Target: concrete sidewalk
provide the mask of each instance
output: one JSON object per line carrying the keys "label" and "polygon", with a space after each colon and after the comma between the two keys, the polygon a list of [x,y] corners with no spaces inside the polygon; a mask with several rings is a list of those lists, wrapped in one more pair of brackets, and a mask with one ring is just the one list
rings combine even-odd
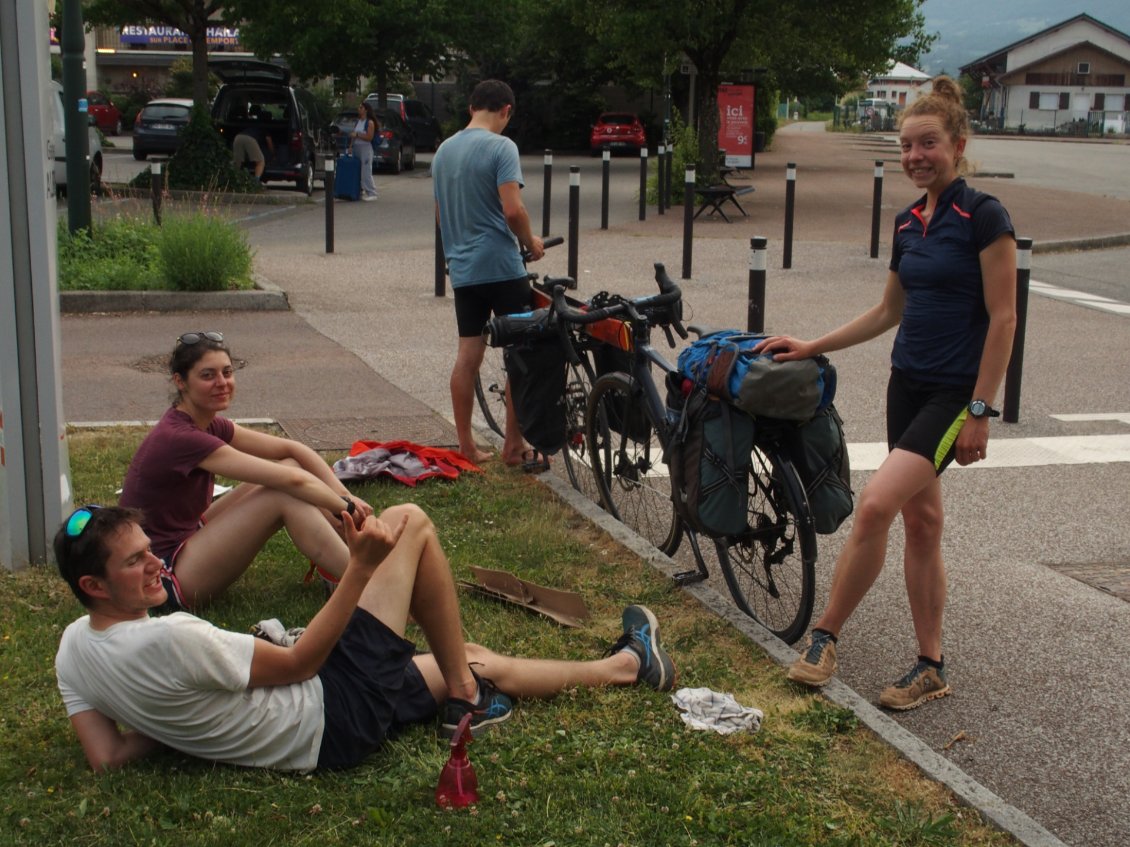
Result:
{"label": "concrete sidewalk", "polygon": [[[1028,843],[1057,843],[1040,825],[1071,845],[1123,845],[1130,827],[1130,707],[1115,685],[1130,674],[1130,657],[1114,649],[1110,634],[1130,630],[1130,605],[1071,576],[1095,565],[1130,566],[1130,523],[1125,512],[1130,463],[969,469],[946,475],[947,530],[944,553],[951,573],[946,655],[955,695],[906,715],[883,716],[865,704],[909,665],[915,651],[900,570],[901,528],[892,533],[889,566],[842,636],[839,697],[851,702],[878,731],[926,768],[926,759],[942,765],[932,773],[1005,826],[1012,807],[1023,811],[1014,830]],[[323,253],[320,205],[259,218],[249,228],[259,273],[286,292],[294,312],[64,315],[64,412],[69,421],[155,420],[166,407],[168,385],[160,365],[180,331],[220,328],[243,363],[233,415],[277,418],[290,434],[323,449],[342,449],[358,438],[414,440],[452,446],[447,376],[456,346],[451,300],[433,296],[430,180],[382,180],[382,203],[339,206],[335,254]],[[868,259],[873,141],[865,137],[811,137],[781,132],[771,154],[759,155],[749,219],[696,225],[693,279],[683,282],[689,322],[740,327],[745,317],[748,237],[769,235],[768,328],[810,337],[836,325],[877,300],[885,277],[891,215],[915,195],[892,165],[886,182],[881,260]],[[1035,296],[1031,301],[1020,424],[992,426],[994,440],[1130,433],[1118,414],[1130,414],[1130,393],[1123,366],[1130,358],[1130,326],[1125,318]],[[652,262],[665,262],[675,278],[681,266],[681,215],[653,216],[646,223],[623,219],[606,232],[584,227],[580,239],[580,292],[650,293]],[[972,183],[1003,198],[1023,234],[1050,241],[1117,233],[1130,219],[1130,202],[992,180]],[[889,338],[834,354],[840,377],[838,405],[853,443],[883,440],[883,374],[889,366]],[[780,239],[786,161],[800,164],[793,270],[781,271]],[[818,606],[849,525],[820,541]],[[563,248],[531,269],[560,276],[566,270]],[[527,171],[526,203],[537,217],[539,180]],[[1100,419],[1079,422],[1051,416],[1091,412]],[[769,644],[770,654],[782,662],[791,651]],[[856,491],[868,474],[855,472]]]}

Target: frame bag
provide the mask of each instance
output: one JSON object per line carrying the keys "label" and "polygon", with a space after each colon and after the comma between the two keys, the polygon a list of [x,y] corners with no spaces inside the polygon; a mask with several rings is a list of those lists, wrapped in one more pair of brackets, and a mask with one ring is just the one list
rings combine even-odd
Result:
{"label": "frame bag", "polygon": [[695,385],[674,373],[668,381],[668,406],[678,417],[670,442],[667,459],[676,511],[686,524],[695,531],[714,538],[741,535],[748,529],[748,485],[754,436],[754,420],[728,403],[710,395],[703,386]]}

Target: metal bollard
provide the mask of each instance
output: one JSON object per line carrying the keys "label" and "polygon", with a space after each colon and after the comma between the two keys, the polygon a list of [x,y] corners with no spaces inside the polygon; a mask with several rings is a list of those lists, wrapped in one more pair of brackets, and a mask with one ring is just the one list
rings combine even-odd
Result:
{"label": "metal bollard", "polygon": [[435,223],[435,232],[434,287],[434,296],[439,297],[444,297],[446,292],[446,266],[445,255],[442,242],[442,238],[440,226],[438,220]]}
{"label": "metal bollard", "polygon": [[605,144],[602,154],[602,194],[601,217],[601,230],[608,230],[609,204],[610,174],[610,164],[611,152],[609,147]]}
{"label": "metal bollard", "polygon": [[569,238],[567,275],[574,280],[578,280],[578,243],[579,221],[580,179],[580,166],[570,166],[569,185],[569,217],[568,228]]}
{"label": "metal bollard", "polygon": [[326,252],[331,254],[334,250],[334,159],[331,155],[326,161],[326,175],[325,179],[326,197]]}
{"label": "metal bollard", "polygon": [[870,258],[879,258],[879,241],[884,164],[881,160],[876,160],[874,174],[873,207],[870,252]]}
{"label": "metal bollard", "polygon": [[673,146],[668,143],[665,167],[665,176],[664,180],[665,188],[665,205],[667,209],[672,209],[672,196],[673,178],[672,174],[673,162]]}
{"label": "metal bollard", "polygon": [[766,276],[767,262],[767,237],[753,237],[750,241],[748,292],[747,332],[764,332]]}
{"label": "metal bollard", "polygon": [[1011,356],[1007,369],[1002,417],[1003,422],[1012,423],[1018,422],[1024,351],[1033,241],[1031,238],[1017,238],[1016,325]]}
{"label": "metal bollard", "polygon": [[639,210],[639,221],[646,221],[646,190],[647,176],[648,150],[646,146],[640,148],[640,187]]}
{"label": "metal bollard", "polygon": [[695,167],[692,163],[686,167],[684,190],[684,217],[682,279],[691,279],[692,255],[695,175]]}
{"label": "metal bollard", "polygon": [[550,212],[551,190],[552,162],[553,158],[551,149],[545,150],[544,163],[543,199],[542,222],[542,238],[549,237],[550,227]]}
{"label": "metal bollard", "polygon": [[161,226],[161,210],[163,190],[162,167],[162,162],[158,161],[154,161],[151,165],[151,184],[152,204],[156,225]]}
{"label": "metal bollard", "polygon": [[792,259],[793,225],[795,201],[796,163],[789,162],[787,166],[786,185],[786,202],[783,259],[783,269],[791,269]]}
{"label": "metal bollard", "polygon": [[664,207],[663,184],[665,155],[666,153],[665,145],[659,144],[657,151],[657,211],[659,215],[665,214]]}

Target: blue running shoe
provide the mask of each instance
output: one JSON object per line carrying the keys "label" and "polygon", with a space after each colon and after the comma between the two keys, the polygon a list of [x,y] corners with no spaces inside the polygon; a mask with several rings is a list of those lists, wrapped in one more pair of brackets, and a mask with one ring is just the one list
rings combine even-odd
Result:
{"label": "blue running shoe", "polygon": [[479,695],[476,703],[457,698],[449,698],[446,702],[443,721],[440,728],[441,733],[447,737],[453,737],[463,716],[468,713],[472,714],[470,728],[472,735],[476,737],[484,731],[509,719],[513,710],[513,704],[510,698],[495,687],[492,681],[480,677],[472,670],[479,688]]}
{"label": "blue running shoe", "polygon": [[623,634],[609,650],[610,655],[629,649],[639,657],[640,665],[636,680],[658,691],[667,691],[674,687],[677,673],[673,661],[660,644],[659,625],[653,613],[641,604],[626,607],[622,614]]}

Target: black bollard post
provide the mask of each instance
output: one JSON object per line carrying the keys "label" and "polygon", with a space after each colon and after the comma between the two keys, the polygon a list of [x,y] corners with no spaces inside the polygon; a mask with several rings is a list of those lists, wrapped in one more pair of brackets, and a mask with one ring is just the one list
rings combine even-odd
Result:
{"label": "black bollard post", "polygon": [[748,293],[747,332],[764,332],[766,276],[767,262],[767,237],[755,237],[750,239],[750,248]]}
{"label": "black bollard post", "polygon": [[552,151],[548,149],[545,151],[544,162],[543,199],[542,222],[542,238],[549,237],[550,227],[551,178],[552,174]]}
{"label": "black bollard post", "polygon": [[683,246],[682,279],[691,279],[692,254],[695,175],[695,166],[691,164],[686,166],[684,190],[684,213]]}
{"label": "black bollard post", "polygon": [[334,203],[335,157],[328,157],[325,162],[324,192],[325,200],[325,251],[328,255],[334,252]]}
{"label": "black bollard post", "polygon": [[434,296],[439,297],[444,297],[446,292],[446,265],[440,226],[438,220],[435,223],[435,232],[434,287]]}
{"label": "black bollard post", "polygon": [[647,176],[648,150],[646,146],[640,148],[640,185],[639,208],[639,221],[646,221],[646,190]]}
{"label": "black bollard post", "polygon": [[881,216],[881,210],[884,164],[881,160],[875,160],[871,241],[870,248],[870,258],[879,258],[879,239]]}
{"label": "black bollard post", "polygon": [[796,164],[789,162],[787,166],[786,200],[783,260],[783,269],[791,269],[792,259],[793,224],[795,200]]}
{"label": "black bollard post", "polygon": [[580,166],[570,166],[569,185],[569,219],[568,226],[569,238],[567,275],[574,280],[578,280],[578,243],[579,221],[580,181]]}
{"label": "black bollard post", "polygon": [[657,166],[657,211],[659,215],[665,215],[663,189],[664,166],[666,149],[664,144],[658,145],[656,162]]}
{"label": "black bollard post", "polygon": [[671,207],[671,197],[673,186],[671,179],[671,162],[675,156],[675,148],[668,144],[667,149],[667,163],[663,165],[663,194],[667,196],[664,202],[669,210]]}
{"label": "black bollard post", "polygon": [[610,164],[611,152],[609,147],[605,145],[602,152],[602,194],[601,217],[601,230],[608,230],[609,208],[610,170]]}
{"label": "black bollard post", "polygon": [[1017,238],[1016,325],[1011,356],[1007,370],[1002,420],[1008,423],[1018,422],[1025,339],[1033,240],[1029,238]]}
{"label": "black bollard post", "polygon": [[153,161],[151,165],[151,184],[152,204],[156,225],[161,226],[161,211],[163,191],[162,161]]}

